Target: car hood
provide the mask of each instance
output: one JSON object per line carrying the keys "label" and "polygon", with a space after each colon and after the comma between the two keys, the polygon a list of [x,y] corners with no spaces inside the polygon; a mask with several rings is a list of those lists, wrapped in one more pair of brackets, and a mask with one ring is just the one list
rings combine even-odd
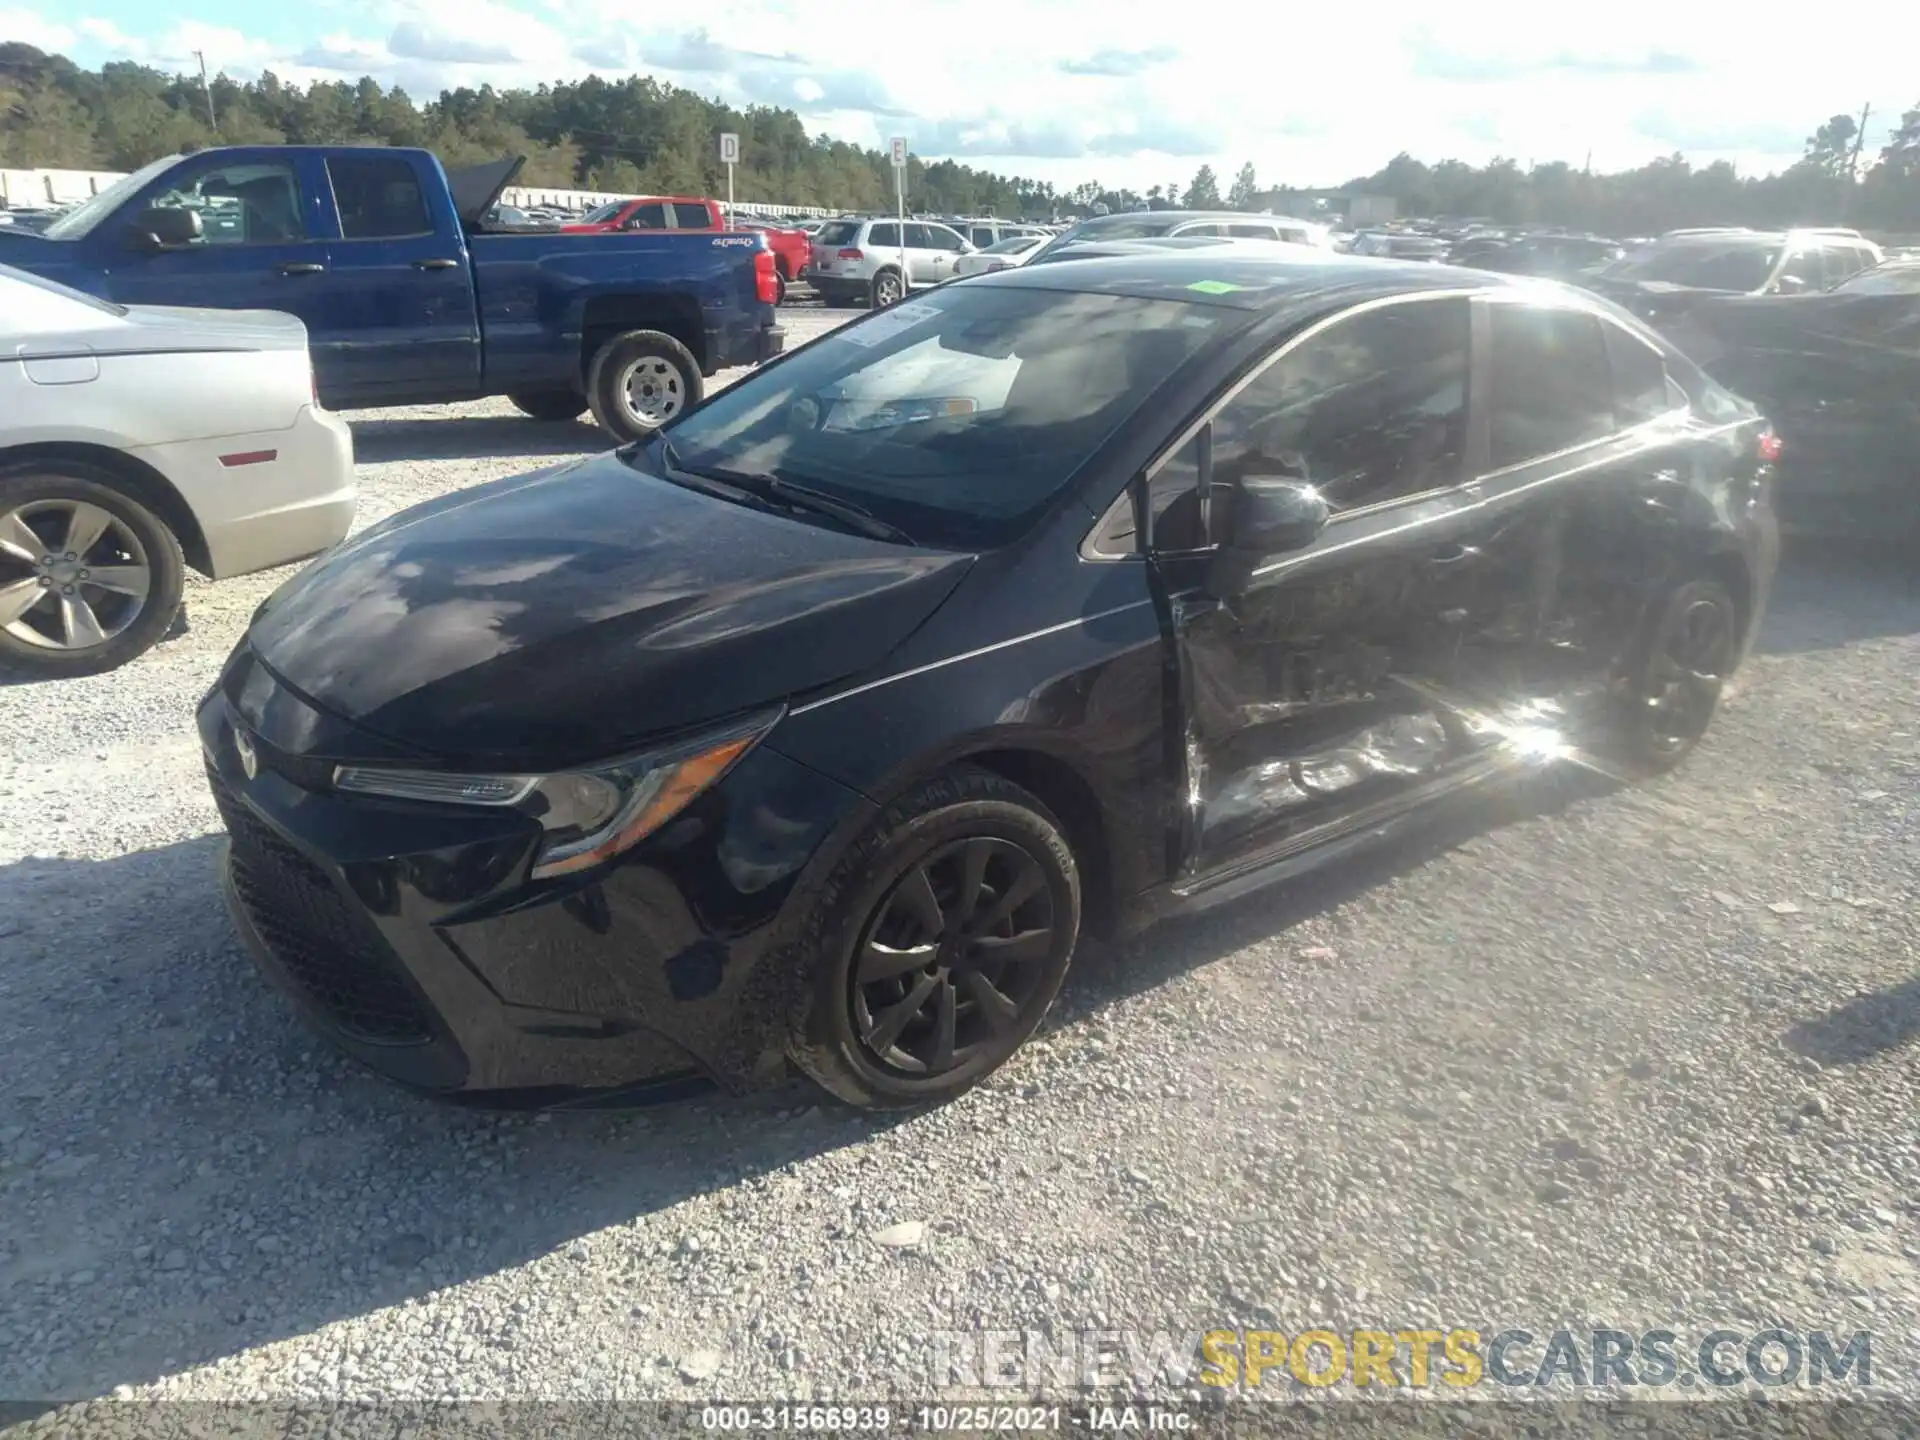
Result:
{"label": "car hood", "polygon": [[505,767],[558,765],[614,756],[642,741],[780,700],[870,668],[915,630],[950,594],[975,557],[881,543],[709,497],[642,472],[612,453],[447,496],[392,517],[333,551],[278,590],[254,617],[249,643],[265,666],[312,703],[383,737],[464,762]]}

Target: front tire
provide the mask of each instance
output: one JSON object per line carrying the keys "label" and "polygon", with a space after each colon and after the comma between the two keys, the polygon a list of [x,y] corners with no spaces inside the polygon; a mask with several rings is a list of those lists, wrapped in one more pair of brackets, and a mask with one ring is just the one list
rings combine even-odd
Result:
{"label": "front tire", "polygon": [[640,330],[618,335],[604,344],[596,354],[588,373],[587,398],[595,420],[621,444],[643,439],[703,399],[703,379],[698,363],[682,343],[663,332]]}
{"label": "front tire", "polygon": [[507,399],[521,412],[532,419],[550,422],[560,422],[576,419],[589,408],[586,396],[572,389],[509,393]]}
{"label": "front tire", "polygon": [[1714,716],[1728,676],[1740,653],[1740,615],[1729,589],[1717,579],[1697,578],[1671,589],[1655,608],[1629,678],[1622,740],[1631,759],[1651,772],[1663,772],[1680,766],[1705,735]]}
{"label": "front tire", "polygon": [[179,611],[186,572],[178,538],[151,510],[126,494],[113,472],[78,460],[54,461],[24,461],[0,467],[0,667],[34,678],[65,678],[105,673],[140,655],[165,636]]}
{"label": "front tire", "polygon": [[892,805],[837,864],[816,907],[804,946],[819,959],[817,973],[790,1051],[795,1064],[837,1099],[863,1109],[902,1109],[951,1100],[1000,1066],[1032,1034],[1059,992],[1080,931],[1081,887],[1076,860],[1059,823],[1036,797],[997,775],[969,768],[934,777]]}

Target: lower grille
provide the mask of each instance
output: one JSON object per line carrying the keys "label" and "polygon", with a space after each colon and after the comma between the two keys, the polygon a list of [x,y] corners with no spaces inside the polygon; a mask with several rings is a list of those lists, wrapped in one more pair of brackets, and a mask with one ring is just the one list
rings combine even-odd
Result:
{"label": "lower grille", "polygon": [[208,767],[209,784],[231,839],[231,872],[234,888],[257,934],[292,979],[345,1035],[386,1044],[427,1042],[434,1034],[428,1012],[363,922],[347,905],[328,876],[285,842],[234,796],[217,773]]}

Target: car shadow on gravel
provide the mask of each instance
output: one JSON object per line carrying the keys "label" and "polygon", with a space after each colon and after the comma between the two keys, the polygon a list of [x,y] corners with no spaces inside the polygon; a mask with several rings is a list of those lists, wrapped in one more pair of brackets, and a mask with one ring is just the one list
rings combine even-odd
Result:
{"label": "car shadow on gravel", "polygon": [[[893,1123],[829,1109],[798,1082],[745,1100],[694,1101],[647,1111],[503,1115],[456,1108],[405,1092],[333,1056],[255,972],[235,942],[214,882],[215,835],[101,861],[30,859],[0,869],[0,1293],[0,1396],[38,1399],[95,1397],[537,1261],[576,1263],[571,1242],[866,1138]],[[672,1303],[672,1294],[636,1294],[635,1302]]]}
{"label": "car shadow on gravel", "polygon": [[1442,806],[1401,836],[1287,883],[1278,884],[1195,914],[1171,918],[1122,947],[1088,946],[1076,957],[1063,996],[1046,1023],[1055,1029],[1084,1020],[1120,998],[1152,990],[1178,975],[1286,932],[1316,917],[1336,910],[1369,891],[1506,826],[1547,817],[1620,791],[1624,782],[1594,770],[1565,767],[1543,770]]}
{"label": "car shadow on gravel", "polygon": [[520,416],[440,417],[356,419],[349,415],[354,435],[356,462],[369,463],[498,458],[560,459],[612,449],[614,442],[601,428],[587,420],[549,422]]}
{"label": "car shadow on gravel", "polygon": [[1797,541],[1788,546],[1775,581],[1756,649],[1762,655],[1786,655],[1838,648],[1857,641],[1920,634],[1920,570],[1909,551],[1857,542]]}
{"label": "car shadow on gravel", "polygon": [[1787,1032],[1786,1045],[1797,1053],[1823,1066],[1848,1066],[1864,1064],[1920,1039],[1920,976],[1892,988],[1866,993],[1813,1019],[1797,1023]]}
{"label": "car shadow on gravel", "polygon": [[[564,1266],[593,1258],[575,1241],[861,1140],[912,1117],[866,1117],[825,1107],[799,1083],[745,1099],[718,1098],[643,1111],[504,1115],[453,1108],[400,1090],[332,1055],[255,972],[234,941],[213,880],[216,835],[102,861],[31,859],[0,869],[0,1044],[7,1056],[0,1133],[0,1395],[38,1399],[95,1397],[537,1262]],[[1548,776],[1456,806],[1406,838],[1312,878],[1158,927],[1145,944],[1089,948],[1049,1026],[1069,1026],[1114,1002],[1294,925],[1483,832],[1605,793],[1605,779],[1577,773]],[[697,1281],[693,1260],[667,1262]]]}

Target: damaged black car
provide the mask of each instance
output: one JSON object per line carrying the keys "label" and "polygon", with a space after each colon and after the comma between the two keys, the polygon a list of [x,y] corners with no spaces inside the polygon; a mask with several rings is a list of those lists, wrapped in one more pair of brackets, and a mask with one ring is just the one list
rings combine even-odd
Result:
{"label": "damaged black car", "polygon": [[260,966],[346,1051],[396,1081],[470,1102],[558,1105],[653,1099],[706,1083],[742,1091],[799,1069],[853,1106],[901,1108],[951,1097],[1007,1061],[1054,1001],[1083,934],[1113,935],[1308,869],[1393,833],[1448,798],[1548,764],[1670,767],[1701,739],[1760,622],[1777,556],[1766,422],[1627,314],[1571,291],[1427,265],[1226,248],[1004,270],[872,314],[761,368],[641,444],[459,493],[380,522],[283,586],[260,610],[198,714],[208,776],[230,837],[219,866],[236,926]]}

